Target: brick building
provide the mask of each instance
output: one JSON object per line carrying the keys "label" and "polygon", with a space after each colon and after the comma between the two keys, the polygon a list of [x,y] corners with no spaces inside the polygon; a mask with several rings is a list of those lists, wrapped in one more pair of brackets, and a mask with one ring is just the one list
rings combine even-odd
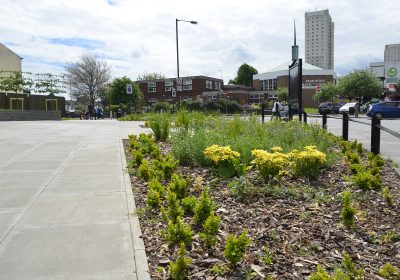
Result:
{"label": "brick building", "polygon": [[[303,62],[302,77],[302,95],[303,107],[317,107],[319,103],[312,98],[318,87],[330,82],[336,83],[336,75],[334,71],[330,69],[323,69]],[[278,87],[289,87],[289,77],[288,75],[290,62],[287,62],[268,71],[268,72],[257,74],[253,76],[253,86],[256,91],[265,91],[269,99],[277,97],[277,91]]]}
{"label": "brick building", "polygon": [[172,78],[153,80],[146,80],[138,81],[139,87],[144,96],[146,106],[147,105],[151,105],[157,102],[168,102],[173,104],[186,99],[194,100],[207,98],[215,96],[220,96],[223,85],[223,80],[215,78],[199,75],[201,76],[195,76],[181,77],[179,86],[176,78]]}

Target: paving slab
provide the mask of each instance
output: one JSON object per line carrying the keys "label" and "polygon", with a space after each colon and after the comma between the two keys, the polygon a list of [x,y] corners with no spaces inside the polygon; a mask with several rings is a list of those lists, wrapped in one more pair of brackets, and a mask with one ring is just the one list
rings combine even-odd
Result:
{"label": "paving slab", "polygon": [[34,161],[15,161],[0,168],[1,171],[8,171],[6,170],[15,171],[21,171],[26,170],[28,169],[33,171],[38,170],[54,170],[58,168],[58,167],[62,162],[62,160],[36,160]]}
{"label": "paving slab", "polygon": [[52,172],[44,171],[37,171],[24,170],[20,171],[0,171],[0,188],[5,187],[9,188],[10,187],[17,187],[38,186],[43,186],[47,184],[53,176]]}
{"label": "paving slab", "polygon": [[39,194],[42,191],[43,187],[28,187],[24,188],[0,188],[0,210],[19,209],[24,209],[28,207],[31,203]]}
{"label": "paving slab", "polygon": [[0,211],[0,241],[4,238],[6,234],[10,231],[12,226],[16,223],[23,213],[22,211],[18,212],[14,211]]}

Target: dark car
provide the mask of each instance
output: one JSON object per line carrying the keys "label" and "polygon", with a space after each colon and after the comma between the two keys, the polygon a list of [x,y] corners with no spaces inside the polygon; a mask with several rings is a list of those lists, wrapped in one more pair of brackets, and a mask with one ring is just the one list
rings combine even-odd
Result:
{"label": "dark car", "polygon": [[323,102],[325,103],[321,103],[318,107],[318,110],[319,114],[327,113],[328,114],[335,114],[339,113],[339,110],[342,105],[343,104],[338,103],[328,102]]}
{"label": "dark car", "polygon": [[374,104],[369,106],[367,113],[368,116],[371,117],[375,115],[378,119],[387,118],[400,118],[400,101],[386,101],[388,102],[383,102]]}

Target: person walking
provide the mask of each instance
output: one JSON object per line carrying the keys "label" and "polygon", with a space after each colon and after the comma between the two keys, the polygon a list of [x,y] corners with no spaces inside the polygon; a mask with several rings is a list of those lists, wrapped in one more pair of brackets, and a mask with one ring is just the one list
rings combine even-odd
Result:
{"label": "person walking", "polygon": [[271,120],[275,117],[279,118],[280,119],[281,119],[281,115],[280,114],[282,105],[278,102],[280,101],[278,100],[274,102],[272,110]]}

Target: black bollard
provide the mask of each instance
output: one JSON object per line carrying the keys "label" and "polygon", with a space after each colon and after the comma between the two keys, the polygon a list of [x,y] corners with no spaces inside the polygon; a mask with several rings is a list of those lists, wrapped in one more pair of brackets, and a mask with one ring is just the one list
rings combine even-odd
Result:
{"label": "black bollard", "polygon": [[344,112],[343,111],[342,128],[342,136],[343,140],[348,140],[348,131],[349,121],[349,117],[348,113]]}
{"label": "black bollard", "polygon": [[380,124],[380,119],[379,119],[374,115],[372,116],[371,129],[371,152],[375,154],[379,154],[380,152],[380,128],[378,127]]}
{"label": "black bollard", "polygon": [[323,115],[322,122],[322,127],[325,129],[327,129],[327,114],[328,113],[324,112],[323,113],[322,117]]}

